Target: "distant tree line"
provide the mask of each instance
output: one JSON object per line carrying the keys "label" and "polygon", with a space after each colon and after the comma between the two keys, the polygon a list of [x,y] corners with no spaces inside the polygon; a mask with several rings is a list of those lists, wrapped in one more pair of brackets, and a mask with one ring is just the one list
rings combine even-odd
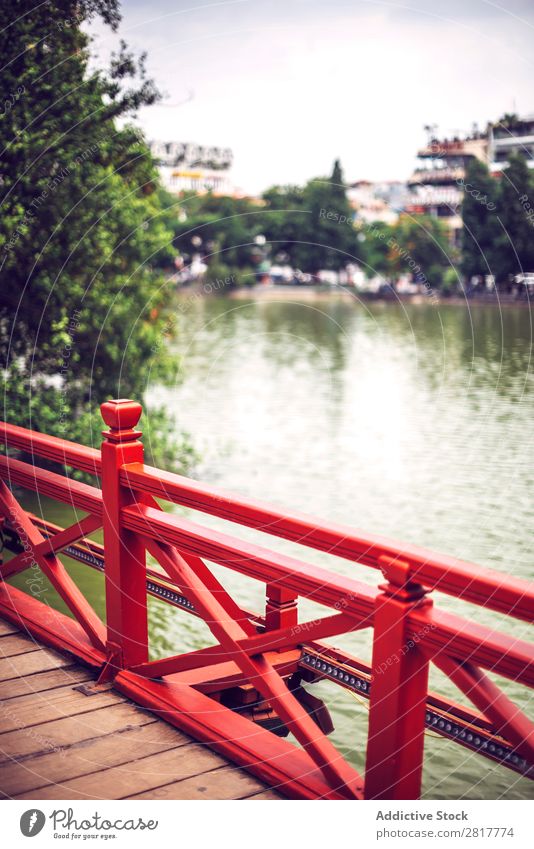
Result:
{"label": "distant tree line", "polygon": [[534,173],[528,166],[523,154],[515,154],[510,156],[508,167],[497,177],[492,177],[484,163],[476,159],[469,165],[464,182],[464,196],[462,208],[463,230],[461,269],[466,278],[493,276],[497,284],[506,286],[516,275],[527,272],[534,272]]}
{"label": "distant tree line", "polygon": [[285,264],[315,275],[320,269],[337,270],[356,262],[369,278],[379,276],[392,283],[402,275],[410,274],[413,280],[444,294],[459,291],[476,276],[482,281],[491,274],[497,286],[506,287],[518,273],[534,271],[534,175],[521,155],[514,155],[502,175],[493,178],[482,161],[473,160],[459,184],[464,193],[462,208],[463,226],[461,246],[452,246],[445,224],[439,219],[429,216],[401,214],[396,223],[366,222],[356,217],[348,202],[340,164],[336,162],[331,176],[311,180],[304,186],[276,186],[267,190],[259,200],[208,195],[184,197],[174,204],[180,207],[180,220],[174,219],[174,245],[186,259],[200,250],[210,266],[209,274],[226,277],[232,270],[236,281],[253,283],[255,266],[259,253],[255,242],[261,234],[266,240],[270,261]]}
{"label": "distant tree line", "polygon": [[313,276],[321,270],[337,271],[351,264],[358,264],[369,277],[380,275],[386,283],[405,273],[417,278],[431,280],[434,287],[443,289],[458,277],[452,265],[453,256],[444,225],[435,218],[402,216],[396,224],[370,223],[356,219],[348,200],[340,164],[336,160],[331,176],[311,180],[304,186],[275,186],[267,190],[260,200],[209,195],[184,197],[174,203],[179,212],[175,224],[174,245],[186,260],[200,250],[209,265],[208,275],[223,277],[233,270],[236,281],[254,283],[254,270],[262,253],[256,244],[260,236],[265,239],[270,262],[287,265]]}

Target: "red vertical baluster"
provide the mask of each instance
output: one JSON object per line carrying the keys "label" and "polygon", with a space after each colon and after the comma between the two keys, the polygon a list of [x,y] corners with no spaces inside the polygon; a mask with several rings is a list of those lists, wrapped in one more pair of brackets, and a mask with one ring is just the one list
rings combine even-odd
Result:
{"label": "red vertical baluster", "polygon": [[428,661],[418,647],[418,641],[411,638],[407,628],[407,617],[414,608],[426,607],[429,615],[433,604],[425,595],[427,591],[420,585],[410,581],[410,566],[403,561],[382,555],[380,565],[388,583],[379,587],[384,591],[377,596],[374,618],[374,634],[369,722],[365,784],[365,799],[416,799],[420,796],[424,746],[424,732],[428,677]]}
{"label": "red vertical baluster", "polygon": [[293,592],[283,588],[278,584],[272,583],[267,583],[266,588],[267,599],[266,608],[266,626],[267,630],[273,630],[296,626],[298,621],[298,617],[297,598]]}
{"label": "red vertical baluster", "polygon": [[146,581],[146,554],[144,546],[135,534],[121,527],[120,510],[135,501],[135,495],[126,487],[121,485],[119,477],[121,465],[144,461],[143,446],[139,439],[141,432],[135,430],[142,412],[142,405],[130,400],[114,400],[101,405],[102,417],[111,430],[102,432],[105,439],[101,446],[102,466],[103,519],[105,563],[106,609],[108,637],[108,649],[112,665],[116,668],[124,668],[148,661],[148,643]]}

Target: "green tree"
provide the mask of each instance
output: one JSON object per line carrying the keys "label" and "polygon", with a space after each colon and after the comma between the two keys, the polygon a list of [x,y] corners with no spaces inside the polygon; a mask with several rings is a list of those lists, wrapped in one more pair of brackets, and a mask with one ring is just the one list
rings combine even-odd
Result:
{"label": "green tree", "polygon": [[263,194],[263,200],[265,205],[262,216],[262,231],[271,246],[272,255],[286,257],[288,263],[295,267],[302,268],[302,256],[303,250],[300,243],[306,238],[307,221],[309,213],[304,204],[302,186],[274,186]]}
{"label": "green tree", "polygon": [[161,340],[167,291],[153,268],[172,261],[172,234],[158,184],[157,172],[142,136],[125,121],[141,106],[152,103],[159,97],[153,83],[146,76],[144,55],[137,60],[122,41],[107,72],[89,70],[90,40],[81,27],[98,15],[115,30],[120,20],[118,0],[55,0],[39,5],[26,0],[8,0],[2,7],[0,50],[3,57],[2,88],[6,96],[0,120],[0,193],[2,212],[0,223],[0,259],[3,282],[0,294],[0,352],[9,392],[3,415],[66,436],[76,431],[76,421],[86,420],[94,404],[110,396],[141,395],[148,367],[161,359]]}
{"label": "green tree", "polygon": [[310,214],[306,220],[305,239],[307,245],[303,246],[301,266],[305,271],[316,272],[321,269],[339,270],[349,262],[354,260],[357,243],[353,222],[353,212],[347,199],[340,163],[336,159],[330,179],[310,181],[303,190],[303,204]]}
{"label": "green tree", "polygon": [[175,225],[175,245],[186,259],[196,252],[202,252],[209,262],[221,263],[227,269],[249,269],[258,252],[254,239],[261,234],[265,237],[272,261],[286,262],[306,272],[314,273],[322,269],[338,270],[354,259],[356,250],[363,253],[353,223],[353,212],[347,200],[340,163],[337,159],[330,178],[310,180],[303,188],[298,186],[274,186],[263,194],[261,203],[247,199],[237,199],[209,194],[202,197],[185,197],[181,202],[182,220]]}
{"label": "green tree", "polygon": [[365,225],[360,223],[357,234],[357,239],[360,245],[359,250],[361,257],[361,261],[367,277],[378,275],[388,276],[391,272],[390,253],[388,242],[393,235],[394,231],[393,227],[383,222],[378,221]]}
{"label": "green tree", "polygon": [[472,159],[467,168],[463,187],[462,216],[463,222],[461,270],[468,279],[475,275],[485,275],[494,273],[493,267],[495,262],[495,246],[499,231],[497,215],[497,184],[490,174],[486,165],[477,159]]}
{"label": "green tree", "polygon": [[510,155],[508,167],[504,170],[500,179],[500,187],[498,195],[498,213],[500,221],[500,231],[496,237],[493,264],[495,276],[498,281],[505,281],[511,276],[523,272],[534,272],[534,233],[533,226],[528,214],[528,209],[534,207],[534,179],[523,154]]}
{"label": "green tree", "polygon": [[332,189],[333,194],[336,194],[342,203],[345,198],[345,190],[343,182],[343,176],[341,164],[339,158],[334,161],[333,169],[331,177]]}
{"label": "green tree", "polygon": [[187,197],[179,201],[183,219],[174,224],[174,244],[183,255],[187,258],[196,252],[201,252],[209,263],[221,264],[234,268],[242,268],[250,265],[254,236],[261,232],[262,220],[262,210],[253,202],[246,198],[237,198],[207,194],[208,195]]}
{"label": "green tree", "polygon": [[347,199],[340,163],[337,159],[330,178],[320,178],[309,181],[302,190],[294,187],[272,189],[264,194],[267,212],[265,234],[267,239],[287,254],[292,264],[306,272],[315,273],[322,269],[338,270],[354,259],[358,243],[353,223],[353,212]]}
{"label": "green tree", "polygon": [[416,281],[427,282],[433,288],[441,288],[445,272],[450,266],[453,257],[445,226],[437,218],[426,216],[411,217],[403,214],[393,229],[387,243],[389,249],[388,262],[392,274],[411,273]]}

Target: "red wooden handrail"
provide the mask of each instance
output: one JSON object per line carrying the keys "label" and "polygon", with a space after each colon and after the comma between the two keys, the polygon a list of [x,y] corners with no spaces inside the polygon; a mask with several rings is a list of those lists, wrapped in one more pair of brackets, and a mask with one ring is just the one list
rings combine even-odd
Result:
{"label": "red wooden handrail", "polygon": [[[534,617],[534,584],[449,557],[231,495],[183,477],[145,466],[137,424],[142,408],[133,401],[115,401],[101,406],[108,429],[101,451],[0,422],[0,443],[29,454],[102,477],[102,490],[15,458],[0,456],[0,510],[20,550],[0,573],[4,580],[36,563],[49,576],[82,628],[69,621],[51,629],[49,609],[0,582],[0,613],[23,623],[39,637],[101,667],[101,680],[114,679],[116,687],[268,780],[279,782],[287,792],[300,798],[402,798],[416,798],[420,791],[425,725],[523,774],[534,774],[534,726],[480,669],[485,669],[534,688],[534,651],[529,643],[434,608],[429,593],[435,590],[530,623]],[[303,675],[311,681],[325,677],[371,698],[365,784],[312,721],[302,699],[309,698],[298,682]],[[387,582],[377,588],[160,510],[156,497],[380,570]],[[176,597],[175,603],[203,618],[217,642],[213,647],[156,661],[148,661],[146,589],[161,598]],[[253,687],[264,709],[273,709],[305,749],[301,753],[263,729],[245,730],[246,720],[223,705],[245,685]],[[63,550],[83,561],[101,557],[106,586],[107,626],[103,625],[71,580],[57,555]],[[2,481],[54,498],[88,514],[66,530],[41,522],[23,509]],[[218,582],[203,558],[266,584],[265,616],[245,612]],[[484,712],[483,716],[427,692],[429,663],[434,662]],[[362,662],[323,641],[362,628],[373,629],[372,675]],[[308,598],[331,610],[326,616],[304,624],[298,620],[298,598]],[[164,569],[163,582],[144,562],[147,549]],[[102,526],[104,531],[103,551],[83,537]]]}
{"label": "red wooden handrail", "polygon": [[[351,527],[322,521],[313,517],[273,507],[251,499],[245,499],[181,476],[138,463],[130,463],[119,471],[121,483],[125,487],[203,512],[361,564],[380,570],[380,557],[399,557],[410,565],[413,579],[433,589],[528,622],[532,620],[534,601],[534,582],[530,582],[464,561],[435,553],[418,546],[389,540],[381,536],[365,534]],[[0,421],[0,442],[23,451],[97,475],[101,474],[100,451],[67,441],[37,433]]]}
{"label": "red wooden handrail", "polygon": [[454,558],[436,554],[428,550],[402,542],[393,542],[382,537],[366,535],[350,527],[322,521],[311,517],[270,507],[253,499],[242,499],[184,477],[139,464],[131,464],[121,470],[121,480],[124,486],[200,511],[355,562],[380,570],[380,557],[399,557],[410,565],[413,579],[431,588],[526,621],[531,621],[534,602],[534,582],[529,582]]}
{"label": "red wooden handrail", "polygon": [[[372,617],[377,590],[355,580],[259,547],[173,515],[139,506],[123,510],[123,522],[129,530],[160,539],[206,557],[210,557],[251,578],[267,580],[290,587],[302,596],[342,610],[346,607],[359,617]],[[485,626],[469,622],[469,629],[459,616],[433,610],[433,628],[425,632],[424,640],[432,654],[450,646],[459,657],[474,656],[477,663],[489,669],[498,667],[500,674],[513,679],[524,673],[524,683],[531,686],[534,678],[529,645],[497,633]],[[0,477],[98,516],[102,516],[102,497],[99,489],[23,463],[0,456]],[[425,620],[413,613],[409,620],[411,636],[424,632]]]}
{"label": "red wooden handrail", "polygon": [[22,451],[30,455],[38,457],[77,469],[95,475],[101,475],[101,459],[99,450],[58,438],[0,421],[0,443]]}

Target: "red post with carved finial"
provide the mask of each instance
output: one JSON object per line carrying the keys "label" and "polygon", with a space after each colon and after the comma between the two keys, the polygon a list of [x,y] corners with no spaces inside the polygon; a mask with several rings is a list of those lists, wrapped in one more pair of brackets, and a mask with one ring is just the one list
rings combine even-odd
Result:
{"label": "red post with carved finial", "polygon": [[431,600],[426,597],[427,589],[411,580],[409,563],[382,554],[378,562],[388,583],[379,587],[383,592],[376,597],[368,737],[365,782],[365,799],[417,800],[420,796],[424,748],[424,735],[429,661],[420,649],[418,635],[411,635],[408,628],[408,615],[415,609],[425,608],[430,628]]}
{"label": "red post with carved finial", "polygon": [[142,434],[135,429],[142,414],[142,406],[135,401],[122,399],[109,401],[101,405],[101,414],[109,430],[103,431],[104,441],[101,447],[102,470],[103,519],[105,558],[106,610],[109,663],[116,669],[125,668],[148,661],[148,638],[146,584],[146,551],[139,537],[122,527],[120,513],[122,508],[135,502],[135,494],[120,482],[120,470],[123,465],[131,463],[144,463],[144,449],[139,439]]}

